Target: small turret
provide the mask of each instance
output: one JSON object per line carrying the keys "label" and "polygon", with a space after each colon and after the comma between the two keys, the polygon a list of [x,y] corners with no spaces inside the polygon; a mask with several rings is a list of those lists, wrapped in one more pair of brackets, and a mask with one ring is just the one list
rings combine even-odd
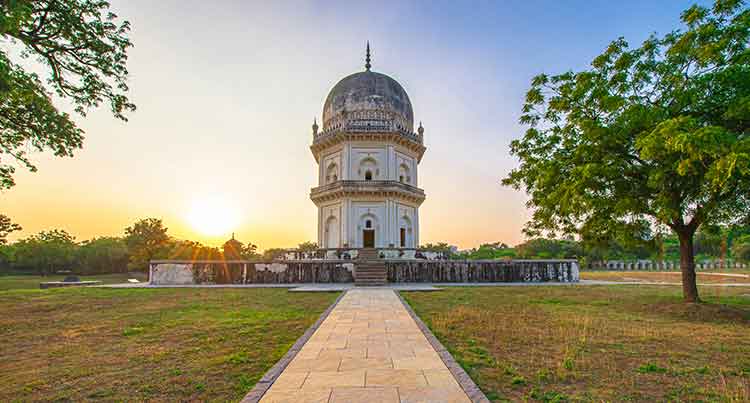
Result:
{"label": "small turret", "polygon": [[318,127],[319,128],[317,123],[316,118],[314,118],[314,122],[312,126],[312,129],[313,135],[317,135],[318,131]]}
{"label": "small turret", "polygon": [[422,137],[424,133],[424,126],[423,128],[422,123],[420,120],[419,126],[417,131],[420,137]]}
{"label": "small turret", "polygon": [[366,60],[365,67],[366,71],[370,71],[371,67],[370,47],[369,41],[367,41],[366,50]]}

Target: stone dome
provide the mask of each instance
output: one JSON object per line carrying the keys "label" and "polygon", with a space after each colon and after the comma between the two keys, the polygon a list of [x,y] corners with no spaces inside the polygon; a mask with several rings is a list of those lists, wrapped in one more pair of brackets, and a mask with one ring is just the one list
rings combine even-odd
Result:
{"label": "stone dome", "polygon": [[332,89],[326,99],[323,110],[323,131],[336,128],[370,130],[400,130],[413,131],[413,109],[407,93],[397,81],[386,75],[372,71],[368,70],[352,74],[339,81]]}

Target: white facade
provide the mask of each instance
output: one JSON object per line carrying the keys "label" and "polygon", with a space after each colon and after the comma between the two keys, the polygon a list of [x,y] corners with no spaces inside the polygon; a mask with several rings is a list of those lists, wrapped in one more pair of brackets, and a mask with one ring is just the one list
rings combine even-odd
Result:
{"label": "white facade", "polygon": [[424,129],[420,126],[417,133],[412,132],[413,120],[408,97],[399,84],[387,76],[369,71],[369,62],[368,69],[345,78],[333,88],[324,106],[323,131],[319,133],[317,124],[313,124],[313,142],[311,149],[318,164],[318,186],[311,190],[311,198],[318,208],[318,245],[322,248],[360,248],[364,247],[387,248],[416,248],[419,244],[419,207],[424,200],[424,193],[418,186],[418,165],[425,150],[422,142]]}
{"label": "white facade", "polygon": [[333,149],[322,158],[323,163],[319,164],[319,188],[328,185],[335,186],[337,182],[348,181],[362,182],[356,186],[372,186],[372,190],[360,195],[356,194],[346,195],[322,202],[318,206],[318,241],[321,248],[365,247],[366,231],[373,231],[374,248],[393,247],[414,248],[419,245],[419,226],[418,209],[421,202],[385,194],[377,195],[379,186],[388,186],[387,181],[417,187],[417,159],[412,152],[390,144],[380,144],[369,142],[347,142]]}

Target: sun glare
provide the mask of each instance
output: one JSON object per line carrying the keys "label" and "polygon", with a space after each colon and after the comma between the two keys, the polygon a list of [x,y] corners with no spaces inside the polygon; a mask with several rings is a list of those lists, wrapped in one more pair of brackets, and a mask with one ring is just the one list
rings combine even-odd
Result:
{"label": "sun glare", "polygon": [[238,225],[239,219],[238,211],[228,200],[218,197],[208,197],[194,200],[188,212],[187,219],[191,226],[199,233],[210,236],[217,236],[227,234]]}

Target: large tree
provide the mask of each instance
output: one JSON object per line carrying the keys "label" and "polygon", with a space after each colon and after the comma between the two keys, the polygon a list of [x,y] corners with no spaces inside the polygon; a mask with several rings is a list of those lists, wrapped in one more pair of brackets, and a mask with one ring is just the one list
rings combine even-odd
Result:
{"label": "large tree", "polygon": [[123,239],[119,237],[99,237],[86,241],[82,242],[76,253],[76,258],[79,268],[79,272],[83,274],[127,272],[128,252],[127,247]]}
{"label": "large tree", "polygon": [[693,5],[681,15],[684,28],[660,37],[653,35],[637,48],[631,49],[623,38],[616,40],[584,71],[535,77],[527,94],[521,122],[529,127],[523,138],[512,142],[510,151],[521,160],[521,166],[510,173],[503,183],[529,192],[533,215],[525,230],[531,234],[550,233],[578,234],[585,238],[648,238],[667,226],[679,237],[684,300],[699,302],[694,265],[693,237],[699,227],[706,224],[730,224],[747,217],[750,210],[750,67],[750,13],[741,0],[717,0],[711,9]]}
{"label": "large tree", "polygon": [[128,249],[129,259],[128,268],[135,270],[147,270],[150,261],[167,253],[170,247],[170,238],[167,233],[167,228],[163,225],[162,220],[154,218],[146,218],[138,221],[131,226],[125,229],[125,243]]}
{"label": "large tree", "polygon": [[[78,114],[83,115],[91,108],[107,103],[115,117],[126,121],[125,113],[136,108],[126,97],[128,72],[126,68],[127,51],[132,45],[127,35],[131,27],[127,21],[120,22],[109,9],[109,3],[101,0],[0,0],[0,190],[14,185],[13,175],[16,165],[24,166],[32,171],[36,170],[27,153],[31,150],[42,151],[49,150],[57,156],[71,156],[75,150],[82,147],[83,133],[67,113],[59,111],[52,101],[52,93],[70,102]],[[21,64],[19,59],[30,59],[39,63],[48,76],[44,81],[25,63]]]}

